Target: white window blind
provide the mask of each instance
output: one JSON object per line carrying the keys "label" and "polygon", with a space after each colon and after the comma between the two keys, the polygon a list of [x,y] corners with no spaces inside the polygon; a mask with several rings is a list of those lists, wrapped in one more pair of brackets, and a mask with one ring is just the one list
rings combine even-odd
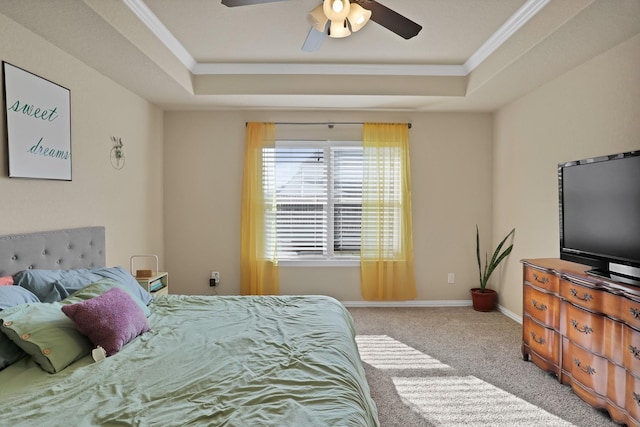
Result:
{"label": "white window blind", "polygon": [[359,256],[361,235],[362,197],[362,147],[336,147],[331,150],[331,157],[332,173],[330,173],[332,194],[331,200],[333,205],[333,251],[335,256]]}
{"label": "white window blind", "polygon": [[[280,260],[358,258],[360,250],[360,226],[362,207],[362,143],[343,143],[319,141],[288,142],[277,143],[275,148],[265,149],[263,153],[263,178],[265,194],[275,194],[275,205],[268,209],[266,233],[267,248],[275,247],[275,257]],[[276,244],[271,246],[274,239]]]}

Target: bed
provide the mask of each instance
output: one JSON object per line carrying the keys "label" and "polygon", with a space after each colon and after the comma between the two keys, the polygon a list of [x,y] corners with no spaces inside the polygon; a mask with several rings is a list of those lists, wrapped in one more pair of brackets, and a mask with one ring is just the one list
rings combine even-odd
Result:
{"label": "bed", "polygon": [[[376,407],[371,397],[355,341],[354,325],[348,312],[337,300],[324,296],[207,296],[157,295],[148,304],[123,282],[131,278],[91,278],[92,284],[76,283],[86,274],[113,273],[115,267],[105,268],[104,227],[83,228],[0,237],[0,277],[20,277],[44,270],[48,274],[73,274],[73,280],[58,280],[34,301],[1,309],[1,334],[17,345],[20,341],[13,333],[33,341],[36,334],[49,343],[38,345],[0,371],[0,425],[128,426],[379,426]],[[121,307],[129,307],[136,319],[145,318],[147,327],[107,357],[84,335],[73,344],[63,344],[70,327],[79,335],[82,325],[68,313],[72,306],[92,315],[98,301],[105,305],[112,301],[121,301]],[[51,321],[25,331],[16,326],[39,322],[41,317],[58,316]],[[59,356],[75,346],[81,349],[65,360]],[[72,283],[76,287],[63,288],[61,284]],[[23,285],[13,284],[10,293]],[[65,316],[60,320],[63,305]]]}

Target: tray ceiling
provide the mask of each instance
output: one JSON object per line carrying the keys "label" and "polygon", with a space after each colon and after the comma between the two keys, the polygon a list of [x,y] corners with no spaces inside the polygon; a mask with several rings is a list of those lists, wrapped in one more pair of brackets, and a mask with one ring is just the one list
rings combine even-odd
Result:
{"label": "tray ceiling", "polygon": [[305,15],[322,2],[318,0],[293,0],[229,8],[214,0],[58,0],[44,3],[38,0],[0,3],[0,12],[33,31],[124,86],[166,109],[346,109],[424,111],[492,111],[562,73],[638,33],[640,28],[640,3],[636,0],[574,0],[570,2],[538,0],[379,0],[383,4],[420,24],[424,27],[416,37],[406,40],[372,21],[361,30],[344,39],[325,38],[318,51],[306,52],[300,50],[310,28]]}

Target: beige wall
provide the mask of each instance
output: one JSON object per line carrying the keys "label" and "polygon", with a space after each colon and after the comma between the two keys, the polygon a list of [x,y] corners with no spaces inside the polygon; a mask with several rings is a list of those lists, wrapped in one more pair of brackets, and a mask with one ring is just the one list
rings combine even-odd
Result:
{"label": "beige wall", "polygon": [[[172,290],[189,294],[208,294],[213,292],[208,286],[208,277],[212,270],[221,272],[221,286],[216,290],[220,294],[239,294],[240,215],[245,121],[307,122],[328,121],[384,121],[411,122],[410,139],[412,169],[414,238],[418,300],[469,300],[468,289],[476,284],[475,227],[477,222],[488,238],[491,234],[492,114],[428,113],[421,114],[324,112],[183,112],[165,112],[165,246],[168,269],[171,273]],[[281,294],[327,294],[344,301],[360,301],[359,269],[355,267],[292,268],[280,267]],[[277,126],[277,137],[308,137],[325,135],[330,131],[325,127]],[[361,126],[337,126],[329,133],[332,139],[353,139],[361,137]],[[447,284],[447,272],[456,273],[456,285]]]}
{"label": "beige wall", "polygon": [[493,239],[495,244],[510,227],[517,227],[514,250],[504,267],[498,288],[502,305],[518,315],[522,315],[522,283],[520,258],[559,257],[558,193],[557,188],[557,164],[561,162],[640,149],[640,35],[629,40],[580,66],[498,111],[495,116]]}
{"label": "beige wall", "polygon": [[[499,289],[501,306],[519,315],[522,311],[520,258],[558,256],[558,230],[556,164],[563,161],[640,148],[640,85],[640,36],[636,36],[494,113],[388,113],[265,111],[164,112],[0,14],[0,58],[71,89],[73,182],[7,178],[7,144],[0,144],[0,192],[5,202],[0,210],[0,234],[91,225],[107,226],[107,262],[111,265],[128,265],[130,254],[155,252],[171,275],[172,292],[192,294],[213,294],[207,280],[211,270],[221,271],[220,295],[239,293],[240,198],[245,121],[410,121],[415,255],[419,301],[468,300],[468,289],[476,285],[475,224],[480,224],[483,250],[489,250],[512,226],[517,228],[514,253],[492,279],[492,287]],[[281,270],[281,291],[286,294],[328,294],[345,301],[360,301],[358,268],[285,268]],[[124,169],[116,172],[108,162],[112,134],[124,139],[127,162]],[[279,135],[287,136],[323,133],[326,128],[279,128]],[[358,137],[358,127],[336,127],[332,139]],[[456,273],[456,283],[448,286],[446,279],[448,272]],[[4,134],[4,113],[0,122]]]}
{"label": "beige wall", "polygon": [[[162,130],[162,111],[97,72],[6,17],[0,13],[0,59],[64,86],[71,91],[72,182],[60,181],[8,178],[6,139],[0,143],[0,192],[3,201],[0,210],[0,234],[4,234],[92,225],[104,225],[106,229],[108,265],[122,265],[128,268],[130,255],[137,253],[156,253],[163,257]],[[126,162],[124,169],[115,171],[110,164],[111,135],[123,137]],[[4,114],[0,114],[0,130],[6,135]]]}

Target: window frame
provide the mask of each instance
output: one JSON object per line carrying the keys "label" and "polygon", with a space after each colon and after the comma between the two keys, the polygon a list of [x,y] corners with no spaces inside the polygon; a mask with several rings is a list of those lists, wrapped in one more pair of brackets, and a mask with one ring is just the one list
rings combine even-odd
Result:
{"label": "window frame", "polygon": [[[327,255],[318,256],[314,256],[278,258],[278,265],[286,267],[360,267],[360,255],[354,255],[334,256],[334,208],[333,185],[329,185],[333,179],[333,166],[332,161],[327,161],[327,225],[326,229],[327,235]],[[331,148],[338,147],[358,147],[363,148],[363,142],[360,140],[310,140],[288,139],[278,139],[275,143],[275,148],[322,148],[325,152],[325,159],[330,159],[327,153]]]}

